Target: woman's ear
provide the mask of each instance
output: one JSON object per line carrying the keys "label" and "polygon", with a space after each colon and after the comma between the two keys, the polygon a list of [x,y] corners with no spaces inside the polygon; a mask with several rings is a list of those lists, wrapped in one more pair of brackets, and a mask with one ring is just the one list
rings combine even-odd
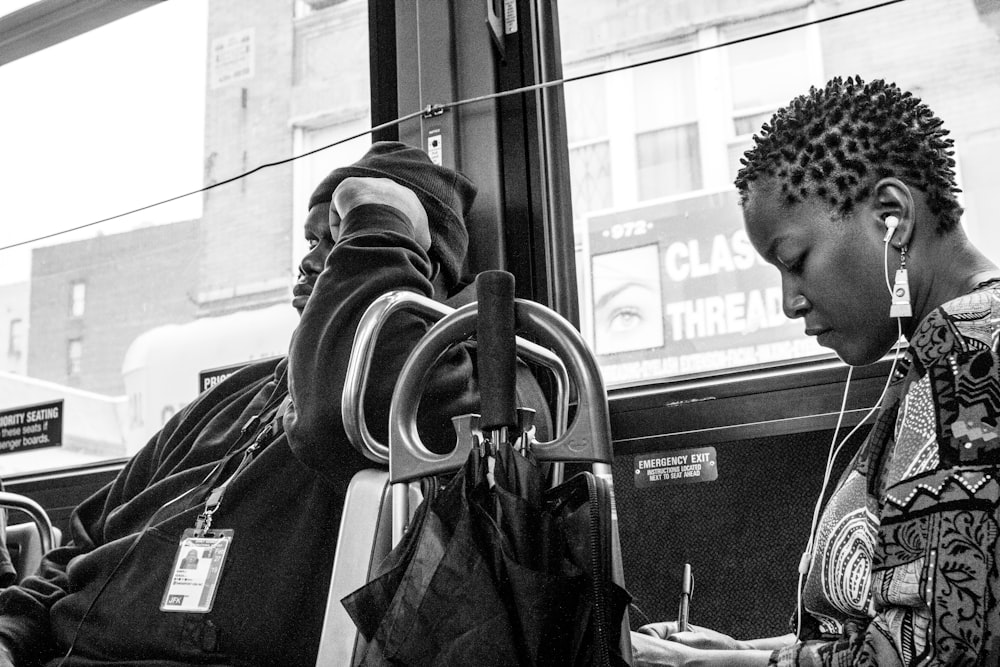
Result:
{"label": "woman's ear", "polygon": [[897,178],[890,177],[881,179],[875,184],[873,193],[874,205],[872,211],[872,224],[876,225],[894,247],[899,249],[909,244],[914,231],[915,209],[912,193],[907,185]]}

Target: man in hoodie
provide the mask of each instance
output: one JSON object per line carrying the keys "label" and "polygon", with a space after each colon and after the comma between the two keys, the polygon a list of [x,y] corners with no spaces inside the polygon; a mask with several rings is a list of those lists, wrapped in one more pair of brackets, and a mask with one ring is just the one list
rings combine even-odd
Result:
{"label": "man in hoodie", "polygon": [[[468,241],[465,220],[476,192],[471,182],[457,172],[433,164],[422,151],[394,142],[379,142],[355,164],[333,171],[312,194],[304,232],[311,248],[302,261],[292,303],[302,315],[285,358],[252,364],[224,380],[171,419],[127,465],[113,482],[80,505],[72,515],[68,545],[49,552],[37,574],[0,593],[0,667],[11,665],[313,665],[316,657],[345,492],[354,473],[372,465],[348,442],[338,405],[357,322],[371,301],[387,291],[406,289],[444,301],[462,288],[460,278]],[[422,436],[429,446],[446,447],[454,439],[449,417],[478,410],[471,349],[453,348],[436,368],[423,395]],[[406,356],[429,325],[416,315],[399,314],[384,326],[366,397],[366,420],[376,437],[384,438],[392,389]],[[522,401],[544,411],[537,385],[527,381]],[[179,560],[193,547],[202,555],[198,567],[180,571]]]}

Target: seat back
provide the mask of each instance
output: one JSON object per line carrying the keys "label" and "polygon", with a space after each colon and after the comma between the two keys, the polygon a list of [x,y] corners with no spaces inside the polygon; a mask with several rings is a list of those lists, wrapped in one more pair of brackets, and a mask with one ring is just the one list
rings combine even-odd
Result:
{"label": "seat back", "polygon": [[[341,520],[324,622],[316,664],[330,667],[354,664],[364,653],[365,641],[340,601],[346,596],[360,588],[369,581],[376,568],[392,549],[392,522],[391,499],[388,471],[381,469],[364,469],[353,476],[348,488]],[[416,508],[422,499],[419,485],[409,485],[408,507]]]}
{"label": "seat back", "polygon": [[364,585],[375,567],[388,553],[391,547],[391,518],[388,470],[365,469],[355,474],[349,485],[342,514],[325,617],[316,664],[328,666],[350,665],[364,641],[341,603],[341,599]]}
{"label": "seat back", "polygon": [[[42,541],[37,525],[32,522],[26,522],[7,526],[5,542],[19,582],[29,575],[34,573],[40,565],[43,555],[46,551],[42,546]],[[58,547],[61,542],[61,531],[56,527],[52,527],[52,541],[53,547]]]}

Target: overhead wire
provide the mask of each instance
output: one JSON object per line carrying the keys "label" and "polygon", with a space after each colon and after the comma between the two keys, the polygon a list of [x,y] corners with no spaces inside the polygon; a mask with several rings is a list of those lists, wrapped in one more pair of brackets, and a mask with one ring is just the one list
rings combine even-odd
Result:
{"label": "overhead wire", "polygon": [[331,143],[297,155],[259,165],[249,170],[194,190],[104,218],[6,245],[0,247],[0,252],[95,226],[217,188],[245,178],[262,170],[290,163],[361,137],[390,128],[419,117],[432,117],[454,108],[536,91],[556,86],[690,56],[820,24],[853,16],[903,2],[908,0],[886,0],[875,4],[750,35],[621,66],[538,83],[512,89],[444,103],[430,104],[423,108],[345,137]]}

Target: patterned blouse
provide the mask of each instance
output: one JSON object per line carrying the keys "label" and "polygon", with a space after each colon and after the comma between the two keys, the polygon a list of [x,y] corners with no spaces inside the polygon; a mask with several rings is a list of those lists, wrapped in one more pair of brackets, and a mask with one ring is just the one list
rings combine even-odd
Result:
{"label": "patterned blouse", "polygon": [[1000,575],[998,559],[998,527],[1000,520],[1000,348],[1000,286],[993,282],[936,309],[922,321],[892,379],[885,403],[870,434],[844,475],[824,510],[803,597],[805,610],[803,640],[772,654],[770,664],[779,666],[848,665],[996,665],[1000,659]]}

